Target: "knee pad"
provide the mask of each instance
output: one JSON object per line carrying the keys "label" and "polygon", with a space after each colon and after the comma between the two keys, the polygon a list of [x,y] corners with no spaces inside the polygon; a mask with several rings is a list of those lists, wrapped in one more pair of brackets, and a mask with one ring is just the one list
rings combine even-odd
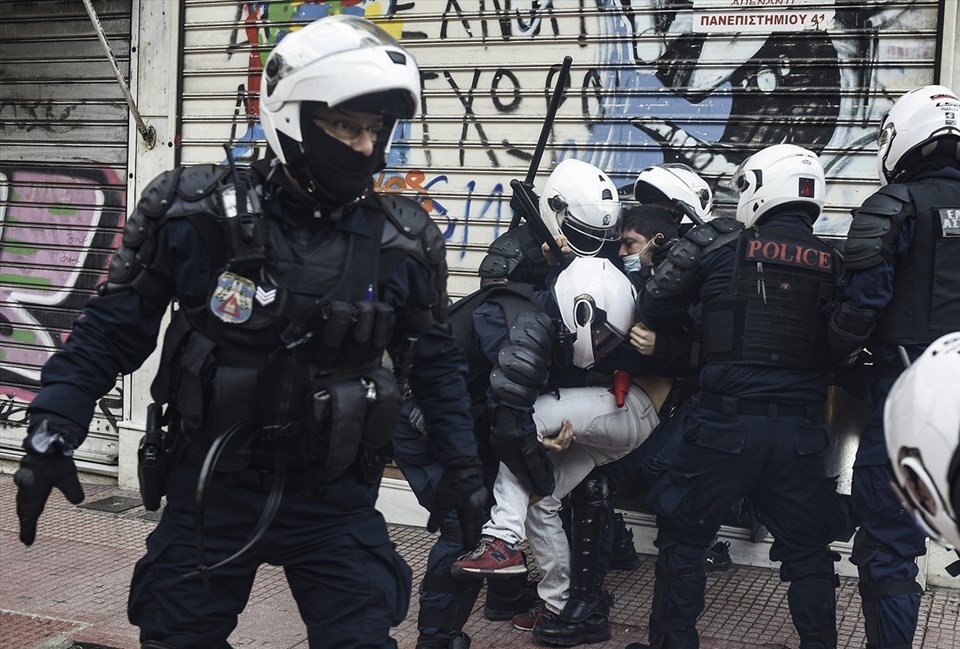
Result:
{"label": "knee pad", "polygon": [[[662,549],[655,567],[654,593],[650,616],[650,629],[651,639],[666,637],[671,634],[695,632],[696,621],[703,608],[702,595],[706,580],[703,562],[667,566]],[[682,601],[689,602],[696,599],[695,593],[699,593],[701,603],[688,610],[678,610],[670,593],[677,589],[684,593]]]}
{"label": "knee pad", "polygon": [[[902,643],[898,640],[890,640],[886,637],[891,630],[884,623],[880,600],[922,594],[922,589],[918,583],[912,579],[894,579],[877,582],[872,579],[869,564],[880,554],[895,557],[899,557],[906,561],[911,559],[900,555],[892,549],[873,538],[861,528],[855,536],[850,560],[857,566],[859,578],[858,589],[861,599],[867,645],[879,649],[909,649],[910,643]],[[904,638],[913,636],[915,629],[901,629],[896,632]]]}
{"label": "knee pad", "polygon": [[579,506],[587,505],[597,507],[606,507],[610,496],[610,491],[605,477],[597,471],[593,471],[570,492],[570,502],[571,508],[575,509]]}

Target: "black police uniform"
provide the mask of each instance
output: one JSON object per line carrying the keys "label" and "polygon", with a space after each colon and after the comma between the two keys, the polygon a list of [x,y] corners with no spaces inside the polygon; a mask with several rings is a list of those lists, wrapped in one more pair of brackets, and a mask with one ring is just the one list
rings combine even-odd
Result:
{"label": "black police uniform", "polygon": [[[315,205],[291,188],[282,167],[261,160],[248,174],[249,184],[236,183],[227,169],[210,165],[177,169],[161,175],[148,186],[128,222],[102,295],[90,301],[63,349],[44,366],[41,390],[30,407],[32,425],[50,417],[86,430],[97,398],[113,385],[117,374],[134,371],[152,351],[170,298],[179,300],[165,339],[161,368],[151,392],[158,403],[167,403],[165,418],[172,441],[165,485],[167,504],[133,576],[127,612],[147,646],[205,649],[226,647],[260,564],[282,565],[306,626],[311,647],[395,647],[388,630],[406,617],[412,574],[388,538],[385,522],[373,506],[401,398],[395,377],[379,364],[386,349],[401,368],[409,365],[409,384],[418,392],[431,429],[445,432],[433,441],[443,464],[477,456],[463,375],[463,357],[446,328],[445,255],[441,233],[417,204],[404,198],[373,194],[318,219]],[[250,550],[208,573],[206,569],[238,552],[255,530],[263,534]],[[274,513],[268,526],[257,523],[264,511]],[[202,512],[197,507],[198,482],[203,489]],[[220,449],[219,462],[201,469]]]}
{"label": "black police uniform", "polygon": [[832,482],[826,479],[823,454],[829,442],[820,417],[826,394],[826,306],[832,297],[838,269],[833,249],[813,236],[807,212],[787,204],[770,213],[761,226],[744,230],[738,221],[720,218],[693,229],[681,239],[639,296],[640,319],[657,332],[677,329],[690,303],[698,299],[703,303],[704,364],[700,377],[701,396],[676,459],[650,496],[658,519],[658,558],[650,630],[652,646],[662,649],[700,646],[695,623],[704,606],[704,556],[730,506],[746,495],[775,538],[769,558],[781,562],[781,579],[789,581],[788,602],[803,649],[821,649],[836,646],[834,553],[828,550],[835,525],[823,515],[834,497]]}
{"label": "black police uniform", "polygon": [[854,470],[851,499],[860,527],[855,537],[851,560],[858,568],[868,646],[880,649],[899,649],[912,647],[920,605],[921,588],[916,581],[918,570],[915,559],[926,552],[924,535],[891,487],[893,479],[884,438],[883,413],[886,398],[903,366],[897,346],[902,346],[912,361],[921,355],[925,348],[943,334],[960,329],[960,268],[955,261],[960,255],[960,169],[935,165],[941,168],[916,171],[908,182],[884,186],[855,211],[845,248],[845,269],[842,301],[831,326],[831,347],[841,360],[857,353],[867,343],[877,374],[870,387],[873,409],[860,439]]}
{"label": "black police uniform", "polygon": [[[507,330],[506,323],[492,331],[482,330],[481,340],[495,339],[492,360],[483,350],[474,328],[474,312],[485,304],[495,304],[513,317],[527,310],[540,310],[534,288],[526,284],[513,283],[502,286],[494,283],[458,301],[451,307],[449,320],[452,332],[468,361],[467,383],[471,398],[476,440],[480,457],[484,464],[487,490],[490,496],[486,512],[493,506],[492,490],[500,461],[490,445],[487,400],[490,373]],[[440,535],[428,555],[424,577],[419,589],[418,649],[461,649],[468,646],[469,640],[462,630],[472,612],[484,580],[457,579],[450,574],[451,564],[473,548],[465,547],[457,512],[451,511],[440,524]],[[421,505],[428,510],[434,509],[438,484],[443,474],[443,465],[433,447],[431,436],[413,403],[421,401],[415,391],[412,400],[407,401],[393,436],[396,461]],[[519,575],[488,580],[484,616],[493,620],[505,620],[532,607],[537,601],[535,585],[528,583],[527,575]]]}

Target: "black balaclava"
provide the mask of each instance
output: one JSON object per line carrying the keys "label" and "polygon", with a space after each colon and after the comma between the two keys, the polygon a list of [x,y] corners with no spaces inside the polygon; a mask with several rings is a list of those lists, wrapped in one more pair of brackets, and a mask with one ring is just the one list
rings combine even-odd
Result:
{"label": "black balaclava", "polygon": [[383,130],[375,143],[373,152],[368,156],[361,154],[346,144],[328,134],[313,121],[313,105],[306,101],[301,108],[301,131],[302,141],[294,155],[288,157],[290,172],[317,201],[321,207],[333,208],[345,205],[363,196],[372,185],[372,175],[384,167],[384,152],[395,121],[385,116]]}

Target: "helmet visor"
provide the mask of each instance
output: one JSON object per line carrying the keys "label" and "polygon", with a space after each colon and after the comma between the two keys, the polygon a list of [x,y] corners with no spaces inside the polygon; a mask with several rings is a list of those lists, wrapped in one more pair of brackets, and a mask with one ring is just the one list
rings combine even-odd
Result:
{"label": "helmet visor", "polygon": [[609,356],[620,344],[624,340],[624,336],[610,325],[604,320],[601,324],[595,324],[592,330],[592,336],[594,348],[594,358],[596,362],[600,362]]}
{"label": "helmet visor", "polygon": [[620,236],[620,229],[619,222],[608,228],[593,228],[575,222],[569,217],[563,221],[560,229],[566,238],[570,247],[577,255],[588,257],[596,256],[606,244],[613,242],[619,244]]}
{"label": "helmet visor", "polygon": [[901,448],[898,471],[903,477],[905,483],[901,485],[899,480],[894,480],[893,485],[902,500],[914,514],[915,519],[926,535],[945,545],[952,545],[939,528],[947,521],[957,527],[957,520],[951,516],[944,503],[946,502],[934,483],[916,449]]}

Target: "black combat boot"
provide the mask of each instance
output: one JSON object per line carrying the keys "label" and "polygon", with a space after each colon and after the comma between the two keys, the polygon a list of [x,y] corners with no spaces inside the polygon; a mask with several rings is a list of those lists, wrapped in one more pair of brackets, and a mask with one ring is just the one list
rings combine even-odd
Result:
{"label": "black combat boot", "polygon": [[601,474],[591,473],[571,494],[571,568],[570,597],[561,613],[533,629],[533,635],[539,641],[550,645],[565,646],[603,642],[610,639],[611,633],[608,619],[609,603],[603,596],[602,576],[599,572],[599,555],[603,541],[602,534],[606,522],[609,493],[606,483]]}

